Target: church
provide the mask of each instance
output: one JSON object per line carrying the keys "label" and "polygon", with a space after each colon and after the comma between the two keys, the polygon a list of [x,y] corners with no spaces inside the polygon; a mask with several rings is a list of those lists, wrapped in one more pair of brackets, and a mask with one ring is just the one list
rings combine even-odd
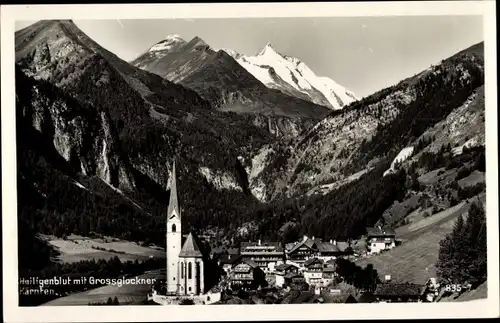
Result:
{"label": "church", "polygon": [[205,281],[207,260],[207,256],[204,251],[203,245],[196,234],[191,231],[182,245],[182,217],[178,201],[176,181],[176,170],[174,161],[171,175],[170,196],[167,214],[166,243],[166,289],[167,295],[176,295],[180,296],[189,295],[200,295],[205,293]]}

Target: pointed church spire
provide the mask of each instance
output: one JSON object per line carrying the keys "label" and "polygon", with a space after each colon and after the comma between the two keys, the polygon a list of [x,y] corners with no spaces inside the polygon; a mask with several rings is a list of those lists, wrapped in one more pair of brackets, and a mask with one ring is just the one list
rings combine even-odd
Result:
{"label": "pointed church spire", "polygon": [[175,214],[179,219],[181,215],[179,208],[177,192],[176,181],[176,167],[175,160],[174,158],[171,178],[170,193],[170,197],[167,215],[169,219],[170,218]]}

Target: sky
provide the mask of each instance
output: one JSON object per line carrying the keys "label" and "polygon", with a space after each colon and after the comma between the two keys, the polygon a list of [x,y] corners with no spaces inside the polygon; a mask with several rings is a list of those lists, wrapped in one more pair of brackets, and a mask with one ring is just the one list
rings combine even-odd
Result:
{"label": "sky", "polygon": [[[298,58],[311,68],[318,76],[326,76],[352,91],[360,98],[397,83],[404,78],[411,76],[472,45],[483,41],[483,21],[481,16],[391,16],[369,17],[271,18],[232,18],[186,19],[98,20],[74,20],[75,24],[85,33],[102,46],[125,60],[130,61],[170,34],[177,34],[188,41],[197,35],[215,49],[228,48],[247,55],[256,55],[269,41],[278,52]],[[16,30],[26,27],[34,21],[18,21],[16,25]]]}

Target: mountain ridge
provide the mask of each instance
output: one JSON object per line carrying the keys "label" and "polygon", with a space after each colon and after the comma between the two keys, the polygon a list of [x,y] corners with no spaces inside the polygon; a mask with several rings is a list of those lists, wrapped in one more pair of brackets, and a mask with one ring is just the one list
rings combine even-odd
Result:
{"label": "mountain ridge", "polygon": [[[270,116],[283,116],[295,118],[319,120],[328,113],[327,108],[309,101],[304,97],[291,96],[287,94],[270,89],[237,63],[232,56],[221,50],[216,51],[199,37],[195,37],[189,42],[181,45],[173,50],[165,50],[154,58],[148,53],[142,55],[131,62],[136,66],[157,74],[171,81],[182,85],[195,91],[205,99],[217,106],[224,104],[223,111],[233,111],[239,113],[263,114]],[[230,70],[227,66],[231,66]]]}

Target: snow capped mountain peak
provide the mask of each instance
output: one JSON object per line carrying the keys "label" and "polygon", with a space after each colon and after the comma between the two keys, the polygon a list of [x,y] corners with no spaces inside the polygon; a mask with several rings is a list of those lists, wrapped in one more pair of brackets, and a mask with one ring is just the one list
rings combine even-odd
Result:
{"label": "snow capped mountain peak", "polygon": [[256,56],[262,56],[272,54],[270,55],[276,54],[280,56],[278,52],[275,49],[271,43],[272,42],[268,42]]}
{"label": "snow capped mountain peak", "polygon": [[181,37],[180,35],[176,34],[170,34],[165,37],[165,40],[173,40],[184,41]]}
{"label": "snow capped mountain peak", "polygon": [[186,41],[176,34],[166,35],[165,39],[152,46],[149,50],[151,52],[169,50],[174,46],[181,43],[185,43]]}
{"label": "snow capped mountain peak", "polygon": [[269,41],[264,47],[256,56],[245,56],[232,50],[224,50],[230,55],[237,60],[238,63],[268,87],[281,90],[285,93],[291,93],[299,97],[306,98],[315,103],[323,105],[335,110],[340,109],[354,101],[358,100],[354,94],[334,81],[327,77],[319,77],[304,63],[300,59],[278,53]]}

